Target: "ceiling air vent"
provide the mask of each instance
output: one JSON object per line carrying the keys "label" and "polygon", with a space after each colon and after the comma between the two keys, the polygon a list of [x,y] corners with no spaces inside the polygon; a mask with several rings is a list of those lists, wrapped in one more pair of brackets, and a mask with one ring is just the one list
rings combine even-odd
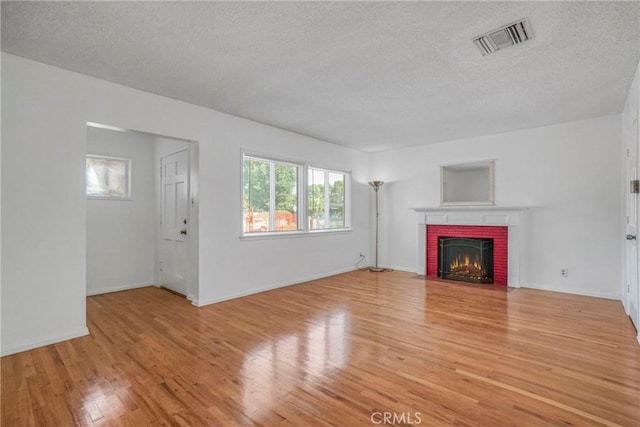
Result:
{"label": "ceiling air vent", "polygon": [[533,33],[526,17],[520,20],[503,27],[496,29],[474,38],[473,41],[485,56],[507,47],[519,44],[529,39],[533,38]]}

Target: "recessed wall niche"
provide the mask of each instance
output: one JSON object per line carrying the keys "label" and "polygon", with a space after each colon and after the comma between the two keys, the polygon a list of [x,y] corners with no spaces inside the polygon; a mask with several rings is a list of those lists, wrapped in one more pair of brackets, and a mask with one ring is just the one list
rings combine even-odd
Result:
{"label": "recessed wall niche", "polygon": [[472,206],[485,206],[494,204],[494,160],[445,165],[441,165],[441,206],[447,206],[463,205]]}

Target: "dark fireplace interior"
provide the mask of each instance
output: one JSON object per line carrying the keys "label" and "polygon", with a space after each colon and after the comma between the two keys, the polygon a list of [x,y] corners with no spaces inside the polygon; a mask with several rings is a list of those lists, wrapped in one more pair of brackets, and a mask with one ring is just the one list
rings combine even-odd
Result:
{"label": "dark fireplace interior", "polygon": [[438,237],[438,276],[444,279],[462,281],[476,283],[493,283],[493,238],[470,238],[448,237]]}

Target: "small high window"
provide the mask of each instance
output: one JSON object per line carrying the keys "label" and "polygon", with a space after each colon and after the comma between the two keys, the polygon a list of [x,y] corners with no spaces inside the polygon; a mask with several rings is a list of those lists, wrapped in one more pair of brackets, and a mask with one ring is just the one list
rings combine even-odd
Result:
{"label": "small high window", "polygon": [[131,199],[131,182],[130,178],[131,168],[131,160],[127,159],[94,155],[87,155],[86,162],[86,193],[88,198],[115,199]]}

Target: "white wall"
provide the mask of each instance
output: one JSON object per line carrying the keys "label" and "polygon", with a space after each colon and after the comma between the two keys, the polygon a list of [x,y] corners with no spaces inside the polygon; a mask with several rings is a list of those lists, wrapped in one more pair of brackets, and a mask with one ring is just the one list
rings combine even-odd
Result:
{"label": "white wall", "polygon": [[124,132],[88,127],[87,132],[87,153],[131,159],[131,172],[132,200],[115,200],[87,199],[87,295],[91,295],[149,285],[154,283],[156,239],[155,137],[138,132]]}
{"label": "white wall", "polygon": [[86,120],[75,121],[74,117],[85,117],[84,102],[63,102],[67,99],[80,99],[83,93],[74,81],[57,74],[46,80],[35,70],[19,66],[21,61],[2,54],[2,61],[2,234],[1,243],[3,248],[2,291],[2,353],[6,354],[87,333],[85,317],[86,271],[86,201],[84,193],[85,172],[81,166],[85,160],[86,144]]}
{"label": "white wall", "polygon": [[[417,264],[416,214],[408,209],[415,207],[435,207],[439,205],[439,166],[443,164],[495,159],[495,205],[529,207],[523,239],[524,251],[521,283],[525,286],[620,299],[621,216],[621,175],[620,162],[621,150],[620,115],[605,117],[501,134],[376,153],[371,156],[371,177],[386,181],[380,192],[381,214],[381,265],[414,271]],[[568,278],[560,277],[560,268],[569,268]]]}
{"label": "white wall", "polygon": [[[197,302],[201,304],[353,269],[360,251],[368,253],[369,237],[369,217],[368,158],[366,154],[225,114],[92,78],[3,53],[2,58],[2,244],[3,248],[2,291],[2,353],[7,354],[86,333],[85,308],[86,278],[86,206],[84,183],[87,121],[199,142],[200,198],[196,202],[199,213],[199,285]],[[314,160],[317,165],[353,171],[352,202],[353,232],[345,233],[251,241],[241,240],[240,147],[303,160]]]}

